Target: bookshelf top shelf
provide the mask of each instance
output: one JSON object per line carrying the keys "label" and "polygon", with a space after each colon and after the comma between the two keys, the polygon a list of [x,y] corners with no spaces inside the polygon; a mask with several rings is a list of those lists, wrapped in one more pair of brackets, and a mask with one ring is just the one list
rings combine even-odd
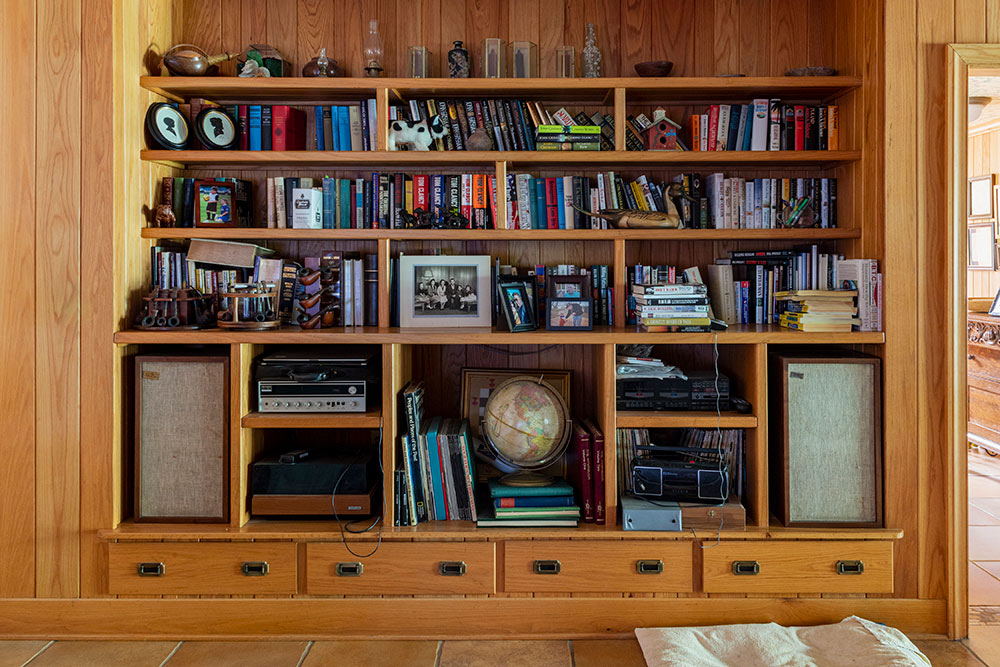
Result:
{"label": "bookshelf top shelf", "polygon": [[349,343],[439,345],[444,341],[460,339],[463,344],[510,344],[514,345],[647,343],[652,344],[661,343],[712,344],[717,338],[719,344],[878,344],[884,342],[884,332],[813,333],[796,331],[773,325],[733,325],[726,331],[702,333],[648,333],[629,328],[594,327],[593,331],[576,332],[548,331],[543,330],[513,333],[484,327],[444,328],[352,327],[305,331],[292,327],[275,331],[246,332],[215,329],[188,331],[155,331],[127,330],[116,333],[113,340],[118,344],[326,344]]}
{"label": "bookshelf top shelf", "polygon": [[249,101],[317,102],[361,99],[375,97],[379,89],[388,89],[390,102],[433,97],[464,98],[500,97],[565,102],[612,104],[615,89],[625,89],[627,102],[679,103],[726,101],[745,101],[757,97],[776,97],[787,101],[828,102],[861,86],[861,77],[845,76],[823,77],[674,77],[652,78],[629,77],[609,78],[454,79],[446,78],[383,78],[377,79],[350,77],[325,79],[296,77],[257,79],[233,77],[163,77],[145,76],[140,78],[141,87],[171,99],[202,97],[221,103]]}

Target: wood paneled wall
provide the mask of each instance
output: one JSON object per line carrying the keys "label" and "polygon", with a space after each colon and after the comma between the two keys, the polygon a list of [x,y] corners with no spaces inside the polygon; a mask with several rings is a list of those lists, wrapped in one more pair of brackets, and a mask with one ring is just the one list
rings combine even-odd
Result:
{"label": "wood paneled wall", "polygon": [[[970,177],[989,174],[1000,174],[1000,129],[995,129],[987,132],[970,135],[968,143],[967,162],[967,172]],[[1000,271],[968,270],[967,275],[967,287],[968,297],[994,297],[1000,287]]]}

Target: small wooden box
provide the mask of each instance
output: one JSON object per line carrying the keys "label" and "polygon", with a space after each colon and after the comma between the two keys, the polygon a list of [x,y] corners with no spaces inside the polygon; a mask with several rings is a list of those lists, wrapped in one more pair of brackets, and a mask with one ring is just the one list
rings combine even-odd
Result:
{"label": "small wooden box", "polygon": [[775,353],[771,355],[769,385],[771,510],[785,526],[835,527],[881,527],[883,518],[882,477],[881,373],[880,359],[869,355]]}

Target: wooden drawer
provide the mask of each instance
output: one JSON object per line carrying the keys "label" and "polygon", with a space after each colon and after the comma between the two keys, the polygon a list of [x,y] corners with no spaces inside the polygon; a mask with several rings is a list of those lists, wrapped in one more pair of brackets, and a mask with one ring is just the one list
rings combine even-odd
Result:
{"label": "wooden drawer", "polygon": [[[692,545],[690,541],[668,542],[644,541],[585,542],[577,541],[534,540],[530,541],[506,541],[504,548],[504,591],[509,592],[579,592],[583,593],[666,592],[692,592]],[[638,571],[641,562],[644,573]]]}
{"label": "wooden drawer", "polygon": [[[893,544],[889,541],[858,541],[808,541],[764,542],[760,541],[724,542],[715,547],[703,550],[703,591],[710,593],[770,593],[785,594],[808,593],[893,593]],[[855,561],[863,562],[863,573],[853,573]],[[838,573],[838,561],[843,563],[844,573]],[[733,571],[738,567],[746,574],[737,574]],[[753,573],[755,562],[759,571]]]}
{"label": "wooden drawer", "polygon": [[967,373],[996,378],[1000,372],[1000,349],[993,345],[987,346],[969,343],[967,351]]}
{"label": "wooden drawer", "polygon": [[[249,542],[243,543],[113,543],[109,544],[109,593],[124,595],[152,594],[157,595],[242,595],[295,594],[297,588],[296,545],[290,542],[280,543]],[[149,574],[139,574],[140,567]]]}
{"label": "wooden drawer", "polygon": [[[339,543],[307,544],[306,556],[305,592],[314,595],[442,595],[486,594],[495,592],[495,544],[491,542],[447,542],[389,543],[383,542],[372,556],[363,559],[353,556]],[[352,547],[356,553],[368,553],[373,546],[363,542]]]}
{"label": "wooden drawer", "polygon": [[970,422],[986,426],[988,428],[995,428],[1000,422],[1000,394],[996,394],[979,389],[973,386],[968,387],[968,417]]}

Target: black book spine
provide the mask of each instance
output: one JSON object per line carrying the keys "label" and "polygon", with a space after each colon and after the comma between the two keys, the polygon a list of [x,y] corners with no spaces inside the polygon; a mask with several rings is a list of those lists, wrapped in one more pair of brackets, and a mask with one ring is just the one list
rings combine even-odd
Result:
{"label": "black book spine", "polygon": [[523,102],[517,99],[514,103],[523,129],[524,142],[527,150],[535,151],[534,137],[536,128],[532,125],[530,113],[525,112]]}
{"label": "black book spine", "polygon": [[436,103],[438,114],[444,127],[449,128],[449,131],[443,139],[445,150],[455,150],[456,145],[453,135],[453,131],[450,130],[450,122],[447,104],[444,100],[438,100]]}
{"label": "black book spine", "polygon": [[473,103],[471,100],[465,100],[464,105],[465,115],[469,129],[469,134],[471,134],[478,129],[478,124]]}
{"label": "black book spine", "polygon": [[464,143],[460,124],[458,118],[458,111],[455,102],[448,102],[446,105],[448,112],[448,120],[453,138],[454,150],[464,150]]}
{"label": "black book spine", "polygon": [[730,151],[738,150],[742,147],[737,146],[740,124],[740,118],[743,105],[737,105],[733,104],[730,110],[729,125],[725,150]]}
{"label": "black book spine", "polygon": [[829,191],[829,227],[833,228],[837,226],[837,178],[830,178],[828,187]]}
{"label": "black book spine", "polygon": [[817,110],[818,146],[818,150],[828,150],[827,109],[825,106],[820,106]]}
{"label": "black book spine", "polygon": [[180,217],[180,226],[187,228],[194,227],[194,204],[195,200],[194,193],[194,179],[190,178],[184,178],[182,185],[182,213]]}
{"label": "black book spine", "polygon": [[272,150],[272,107],[264,104],[261,108],[261,150]]}
{"label": "black book spine", "polygon": [[806,150],[818,150],[819,143],[818,138],[818,128],[817,107],[808,105],[805,109],[805,128],[804,126],[805,140],[804,145]]}
{"label": "black book spine", "polygon": [[781,150],[794,150],[795,146],[795,111],[793,105],[783,105],[782,110],[782,123],[781,146]]}
{"label": "black book spine", "polygon": [[509,150],[503,135],[502,120],[499,108],[495,100],[491,99],[483,102],[484,110],[489,114],[493,127],[491,138],[492,137],[494,141],[495,149],[499,151],[505,151]]}
{"label": "black book spine", "polygon": [[372,199],[373,195],[372,190],[372,181],[368,179],[363,179],[363,228],[367,229],[371,228],[372,214]]}
{"label": "black book spine", "polygon": [[521,137],[514,122],[511,106],[508,100],[500,100],[498,103],[502,110],[501,112],[504,118],[505,141],[516,151],[520,151],[524,150]]}
{"label": "black book spine", "polygon": [[454,103],[461,139],[462,150],[468,150],[466,140],[471,134],[468,124],[468,118],[465,112],[464,106],[460,101]]}
{"label": "black book spine", "polygon": [[300,179],[297,177],[287,177],[285,180],[285,187],[284,191],[286,218],[287,222],[286,225],[288,228],[292,228],[293,204],[293,190],[300,187]]}
{"label": "black book spine", "polygon": [[491,111],[488,102],[484,100],[480,104],[484,123],[484,127],[494,145],[494,150],[500,150],[500,147],[496,145],[497,142],[494,130],[494,123]]}
{"label": "black book spine", "polygon": [[[362,150],[367,151],[371,150],[369,139],[369,134],[368,130],[369,126],[368,113],[368,107],[366,101],[362,100],[360,107],[361,130],[362,144]],[[323,128],[320,127],[316,130],[319,135],[323,132]]]}

